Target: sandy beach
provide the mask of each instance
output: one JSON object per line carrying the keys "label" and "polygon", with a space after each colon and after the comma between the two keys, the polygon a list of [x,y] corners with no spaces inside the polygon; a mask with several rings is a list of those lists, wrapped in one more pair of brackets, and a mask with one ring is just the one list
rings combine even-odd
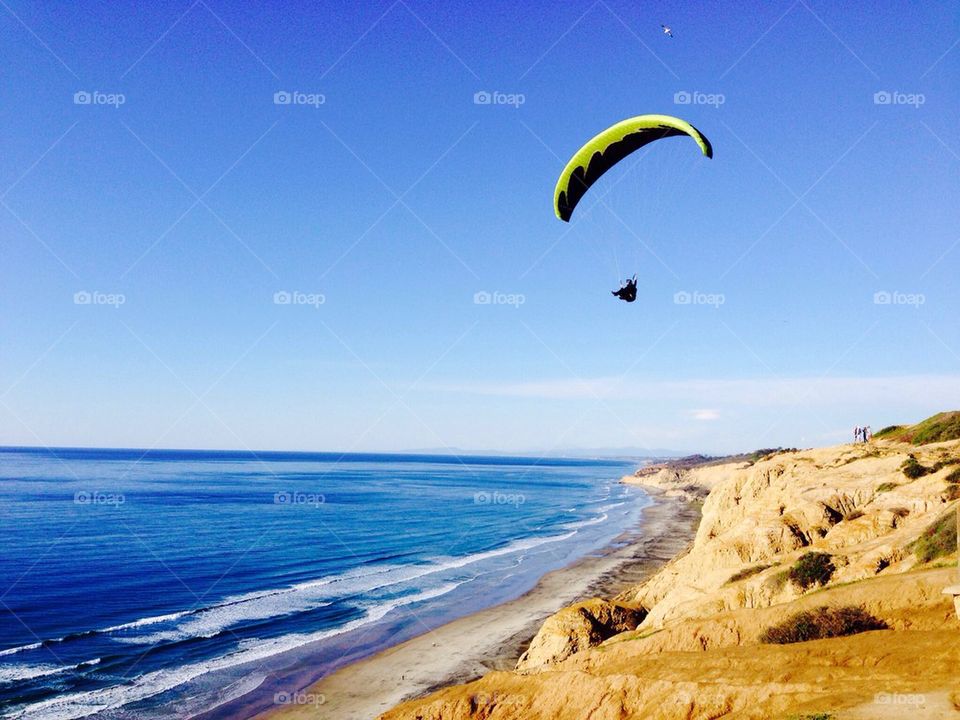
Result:
{"label": "sandy beach", "polygon": [[294,696],[285,696],[290,702],[265,710],[248,707],[245,715],[239,707],[237,717],[305,719],[369,720],[403,701],[421,696],[443,686],[470,681],[492,670],[511,669],[545,618],[564,606],[581,599],[597,596],[608,596],[644,580],[691,542],[699,517],[699,510],[687,501],[650,490],[654,503],[644,510],[639,531],[621,536],[606,552],[583,559],[566,568],[545,575],[534,589],[517,599],[461,618],[352,665],[346,666]]}

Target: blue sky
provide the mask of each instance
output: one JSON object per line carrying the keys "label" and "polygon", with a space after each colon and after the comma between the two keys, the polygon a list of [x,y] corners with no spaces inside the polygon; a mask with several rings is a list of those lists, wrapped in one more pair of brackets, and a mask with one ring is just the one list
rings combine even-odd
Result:
{"label": "blue sky", "polygon": [[[0,88],[0,348],[0,440],[2,444],[386,451],[427,447],[511,450],[625,446],[718,452],[776,445],[807,446],[846,441],[855,423],[881,426],[960,406],[957,262],[960,257],[960,20],[954,3],[879,3],[868,10],[809,0],[730,4],[571,2],[226,4],[211,0],[67,6],[15,0],[0,11],[5,76]],[[643,113],[676,114],[690,121],[712,140],[716,158],[706,161],[688,139],[665,139],[601,179],[567,226],[552,215],[552,187],[566,159],[590,136],[619,119]],[[627,306],[608,295],[619,277],[635,272],[641,281],[639,302]],[[296,103],[275,104],[277,92],[298,93]],[[497,102],[476,103],[475,94],[497,92]]]}

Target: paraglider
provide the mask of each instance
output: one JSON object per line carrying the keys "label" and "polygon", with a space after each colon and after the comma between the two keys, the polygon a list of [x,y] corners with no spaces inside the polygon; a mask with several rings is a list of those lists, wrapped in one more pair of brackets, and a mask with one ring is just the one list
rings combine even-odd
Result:
{"label": "paraglider", "polygon": [[631,303],[635,301],[637,296],[637,278],[635,274],[632,278],[626,280],[621,288],[616,291],[612,291],[612,295],[626,302]]}
{"label": "paraglider", "polygon": [[599,133],[578,150],[564,168],[555,186],[554,205],[556,217],[568,223],[575,208],[590,187],[605,173],[628,155],[651,142],[672,136],[687,135],[693,139],[707,158],[712,158],[713,152],[710,142],[702,133],[684,120],[672,116],[651,114],[638,116],[624,120]]}
{"label": "paraglider", "polygon": [[672,29],[668,26],[661,24],[662,32],[669,37],[673,38],[674,36],[673,37]]}
{"label": "paraglider", "polygon": [[[563,169],[556,184],[554,196],[554,208],[556,216],[564,222],[569,222],[576,207],[593,184],[609,170],[626,157],[640,148],[662,138],[684,135],[688,136],[696,142],[704,156],[712,159],[713,151],[710,142],[700,131],[682,119],[665,115],[641,115],[621,121],[603,131],[591,139],[577,151]],[[635,274],[632,279],[628,279],[619,290],[611,291],[614,296],[626,302],[633,303],[637,296],[637,283]]]}

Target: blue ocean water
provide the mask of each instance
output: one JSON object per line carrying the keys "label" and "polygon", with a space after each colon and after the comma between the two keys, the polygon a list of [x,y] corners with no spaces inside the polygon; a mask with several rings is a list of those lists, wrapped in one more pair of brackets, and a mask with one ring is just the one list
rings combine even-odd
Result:
{"label": "blue ocean water", "polygon": [[441,456],[0,448],[0,714],[12,718],[184,718],[241,696],[286,667],[309,667],[318,677],[333,668],[472,611],[521,595],[544,573],[604,547],[626,529],[634,529],[647,498],[641,491],[615,482],[634,465],[613,461]]}

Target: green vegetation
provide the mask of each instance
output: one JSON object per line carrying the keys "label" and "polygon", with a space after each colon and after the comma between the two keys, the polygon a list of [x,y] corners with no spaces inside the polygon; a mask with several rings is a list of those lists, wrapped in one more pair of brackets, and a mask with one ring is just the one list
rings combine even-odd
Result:
{"label": "green vegetation", "polygon": [[913,551],[919,562],[927,563],[934,559],[954,553],[957,549],[957,523],[955,511],[951,510],[928,527],[909,547]]}
{"label": "green vegetation", "polygon": [[788,579],[802,589],[806,590],[815,585],[826,585],[829,581],[836,569],[829,554],[818,552],[809,552],[802,555],[788,572]]}
{"label": "green vegetation", "polygon": [[880,485],[876,488],[876,492],[881,493],[890,491],[898,487],[898,484],[890,482],[885,482]]}
{"label": "green vegetation", "polygon": [[743,569],[737,572],[728,579],[725,584],[731,584],[758,574],[774,566],[774,564],[763,564]]}
{"label": "green vegetation", "polygon": [[780,447],[776,448],[761,448],[743,456],[743,460],[751,465],[763,460],[769,459],[781,453],[786,453],[797,452],[798,448],[787,448]]}
{"label": "green vegetation", "polygon": [[813,640],[846,636],[874,630],[887,629],[887,624],[869,613],[862,607],[850,606],[835,608],[822,606],[813,610],[796,613],[778,625],[769,627],[761,636],[761,642],[769,644],[788,644]]}
{"label": "green vegetation", "polygon": [[653,630],[641,633],[638,631],[627,631],[611,637],[595,649],[601,652],[608,650],[611,645],[619,643],[646,639],[662,631],[662,629]]}
{"label": "green vegetation", "polygon": [[886,438],[894,436],[905,430],[907,426],[897,425],[892,425],[884,428],[874,434],[874,438]]}
{"label": "green vegetation", "polygon": [[912,434],[911,442],[917,445],[950,440],[960,438],[960,411],[951,411],[937,414],[914,426],[910,430]]}
{"label": "green vegetation", "polygon": [[789,570],[784,570],[771,576],[764,581],[764,586],[774,592],[780,592],[789,580]]}
{"label": "green vegetation", "polygon": [[913,426],[891,426],[883,429],[874,435],[875,438],[889,439],[919,445],[956,439],[960,438],[960,411],[941,412]]}
{"label": "green vegetation", "polygon": [[923,465],[911,454],[908,459],[901,465],[901,470],[906,477],[912,480],[917,479],[932,472],[932,468],[929,468]]}

